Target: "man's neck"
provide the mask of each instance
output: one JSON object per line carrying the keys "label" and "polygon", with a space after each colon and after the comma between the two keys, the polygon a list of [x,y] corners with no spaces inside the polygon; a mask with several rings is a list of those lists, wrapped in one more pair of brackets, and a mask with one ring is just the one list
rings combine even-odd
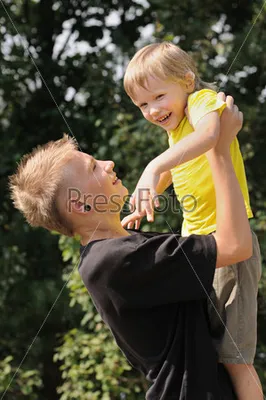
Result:
{"label": "man's neck", "polygon": [[130,235],[121,225],[117,227],[113,227],[109,229],[105,227],[101,227],[99,223],[98,227],[97,225],[94,230],[90,230],[85,232],[81,235],[81,244],[84,246],[91,242],[95,240],[109,239],[121,237]]}

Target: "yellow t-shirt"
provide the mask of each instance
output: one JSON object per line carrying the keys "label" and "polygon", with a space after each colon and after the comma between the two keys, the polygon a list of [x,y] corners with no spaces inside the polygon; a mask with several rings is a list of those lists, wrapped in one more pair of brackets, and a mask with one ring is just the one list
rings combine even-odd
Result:
{"label": "yellow t-shirt", "polygon": [[[216,230],[216,202],[214,185],[210,167],[205,154],[183,164],[177,166],[171,170],[174,189],[183,210],[183,215],[184,219],[182,227],[182,235],[187,236],[191,234],[208,234]],[[208,89],[204,89],[191,94],[188,98],[188,110],[193,127],[204,115],[216,110],[220,116],[227,104],[217,98],[217,93]],[[230,151],[236,174],[244,197],[248,218],[253,216],[249,201],[249,196],[245,172],[244,165],[237,138],[231,144]],[[178,127],[169,133],[169,143],[170,147],[175,144],[194,130],[185,116]]]}

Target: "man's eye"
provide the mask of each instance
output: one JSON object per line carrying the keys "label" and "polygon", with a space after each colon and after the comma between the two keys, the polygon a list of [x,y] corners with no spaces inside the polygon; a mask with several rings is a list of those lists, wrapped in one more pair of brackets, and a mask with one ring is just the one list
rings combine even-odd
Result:
{"label": "man's eye", "polygon": [[161,94],[157,96],[156,99],[159,99],[163,97],[164,95],[165,94]]}
{"label": "man's eye", "polygon": [[140,105],[141,110],[142,109],[146,107],[147,105],[147,103],[144,103]]}
{"label": "man's eye", "polygon": [[97,165],[95,162],[93,166],[93,171],[96,169]]}

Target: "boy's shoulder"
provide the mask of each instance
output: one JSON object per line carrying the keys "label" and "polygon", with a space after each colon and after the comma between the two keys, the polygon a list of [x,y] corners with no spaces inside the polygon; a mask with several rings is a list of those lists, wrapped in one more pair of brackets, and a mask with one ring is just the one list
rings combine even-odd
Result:
{"label": "boy's shoulder", "polygon": [[192,126],[195,127],[198,121],[207,114],[211,112],[218,111],[220,117],[226,105],[226,103],[218,97],[218,93],[213,90],[209,89],[202,89],[191,94],[188,98],[187,109],[189,117],[189,121]]}
{"label": "boy's shoulder", "polygon": [[201,89],[190,94],[188,98],[188,106],[192,106],[197,102],[202,102],[207,99],[207,100],[214,99],[216,100],[217,98],[217,92],[213,90],[209,89]]}

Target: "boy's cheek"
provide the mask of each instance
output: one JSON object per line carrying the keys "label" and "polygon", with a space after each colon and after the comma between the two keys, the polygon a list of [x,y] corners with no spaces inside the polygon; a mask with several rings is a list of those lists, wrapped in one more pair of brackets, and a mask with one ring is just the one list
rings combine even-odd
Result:
{"label": "boy's cheek", "polygon": [[142,112],[143,116],[146,120],[150,121],[150,118],[148,113]]}
{"label": "boy's cheek", "polygon": [[155,121],[150,117],[149,116],[145,119],[148,121],[153,124],[157,125],[156,122],[157,121]]}

